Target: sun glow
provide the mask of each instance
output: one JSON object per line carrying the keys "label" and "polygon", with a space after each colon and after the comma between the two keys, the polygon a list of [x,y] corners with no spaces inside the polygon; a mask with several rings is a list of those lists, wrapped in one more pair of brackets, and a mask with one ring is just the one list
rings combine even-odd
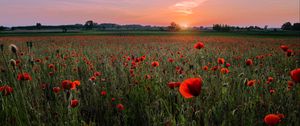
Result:
{"label": "sun glow", "polygon": [[183,29],[187,29],[189,26],[189,25],[185,23],[180,25]]}

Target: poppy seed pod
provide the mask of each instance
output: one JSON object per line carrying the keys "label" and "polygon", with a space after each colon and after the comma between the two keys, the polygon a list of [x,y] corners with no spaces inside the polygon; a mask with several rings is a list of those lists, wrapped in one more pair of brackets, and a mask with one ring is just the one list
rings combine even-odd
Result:
{"label": "poppy seed pod", "polygon": [[16,54],[18,50],[17,46],[13,44],[11,44],[10,43],[9,48],[12,52]]}

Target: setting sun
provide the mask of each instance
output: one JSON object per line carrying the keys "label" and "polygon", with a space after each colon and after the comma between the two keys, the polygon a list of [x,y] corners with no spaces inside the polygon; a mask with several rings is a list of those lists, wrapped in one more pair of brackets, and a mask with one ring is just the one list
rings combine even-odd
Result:
{"label": "setting sun", "polygon": [[186,29],[190,26],[187,24],[182,24],[180,26],[184,29]]}

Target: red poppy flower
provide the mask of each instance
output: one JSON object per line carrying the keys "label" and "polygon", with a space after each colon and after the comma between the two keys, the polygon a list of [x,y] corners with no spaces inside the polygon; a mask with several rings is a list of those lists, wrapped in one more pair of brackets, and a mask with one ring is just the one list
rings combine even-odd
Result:
{"label": "red poppy flower", "polygon": [[292,56],[293,50],[288,49],[286,52],[287,52],[287,56],[289,57]]}
{"label": "red poppy flower", "polygon": [[50,64],[49,63],[48,68],[53,69],[54,68],[54,64]]}
{"label": "red poppy flower", "polygon": [[73,82],[69,80],[64,80],[62,83],[62,88],[67,90],[71,89],[72,85]]}
{"label": "red poppy flower", "polygon": [[20,60],[16,60],[16,64],[17,66],[22,62]]}
{"label": "red poppy flower", "polygon": [[293,81],[288,81],[288,86],[291,87],[295,84],[294,83]]}
{"label": "red poppy flower", "polygon": [[25,81],[23,80],[32,80],[32,78],[28,73],[24,73],[22,74],[21,72],[19,75],[18,73],[17,80]]}
{"label": "red poppy flower", "polygon": [[81,86],[79,85],[81,84],[79,80],[76,80],[72,82],[77,86]]}
{"label": "red poppy flower", "polygon": [[265,116],[264,121],[267,125],[272,126],[278,124],[280,121],[281,120],[279,116],[275,114],[269,114]]}
{"label": "red poppy flower", "polygon": [[204,66],[202,69],[205,71],[209,70],[208,69],[208,66]]}
{"label": "red poppy flower", "polygon": [[197,96],[201,93],[202,83],[202,79],[200,78],[190,78],[188,79],[187,79],[180,84],[179,91],[184,98],[191,98]]}
{"label": "red poppy flower", "polygon": [[299,83],[300,81],[300,68],[299,68],[292,70],[290,73],[290,75],[293,81],[297,83]]}
{"label": "red poppy flower", "polygon": [[252,66],[253,62],[251,59],[247,59],[246,61],[246,65],[250,66],[251,64]]}
{"label": "red poppy flower", "polygon": [[231,66],[231,64],[230,63],[226,63],[226,66],[227,68]]}
{"label": "red poppy flower", "polygon": [[107,92],[105,91],[101,91],[101,95],[104,96],[108,95],[107,94]]}
{"label": "red poppy flower", "polygon": [[225,74],[229,73],[229,70],[227,68],[223,68],[219,71],[223,74]]}
{"label": "red poppy flower", "polygon": [[281,45],[280,48],[284,51],[286,52],[288,50],[288,46],[284,45]]}
{"label": "red poppy flower", "polygon": [[194,47],[194,48],[199,49],[204,48],[204,44],[201,42],[199,42],[195,44]]}
{"label": "red poppy flower", "polygon": [[145,79],[151,79],[151,75],[145,75]]}
{"label": "red poppy flower", "polygon": [[40,63],[43,61],[40,59],[35,59],[35,62]]}
{"label": "red poppy flower", "polygon": [[121,104],[119,104],[116,106],[119,111],[123,111],[125,109],[123,105]]}
{"label": "red poppy flower", "polygon": [[53,87],[52,91],[55,93],[58,93],[60,91],[60,87]]}
{"label": "red poppy flower", "polygon": [[2,86],[0,88],[0,93],[1,91],[3,96],[8,96],[9,95],[13,92],[13,88],[7,85]]}
{"label": "red poppy flower", "polygon": [[73,108],[77,107],[79,103],[80,102],[76,99],[72,99],[74,100],[71,100],[71,102],[70,106]]}
{"label": "red poppy flower", "polygon": [[150,64],[154,67],[155,67],[159,66],[159,62],[155,61]]}
{"label": "red poppy flower", "polygon": [[77,88],[75,87],[80,85],[80,81],[76,80],[73,82],[72,81],[71,88],[72,90],[75,89]]}
{"label": "red poppy flower", "polygon": [[143,61],[147,58],[146,57],[144,54],[141,58],[141,61]]}
{"label": "red poppy flower", "polygon": [[218,63],[220,64],[224,64],[225,63],[225,59],[223,58],[218,58]]}
{"label": "red poppy flower", "polygon": [[181,83],[179,82],[170,82],[169,81],[168,86],[170,89],[174,89],[175,87],[179,87]]}
{"label": "red poppy flower", "polygon": [[213,71],[215,71],[219,69],[219,66],[215,66],[210,69]]}
{"label": "red poppy flower", "polygon": [[168,58],[168,62],[172,63],[173,61],[174,63],[174,59],[170,58]]}
{"label": "red poppy flower", "polygon": [[49,76],[53,76],[54,74],[54,72],[49,72],[48,74]]}
{"label": "red poppy flower", "polygon": [[246,85],[250,87],[255,85],[256,81],[257,80],[250,80],[246,83],[248,84]]}
{"label": "red poppy flower", "polygon": [[285,118],[285,115],[280,113],[278,113],[277,116],[281,119]]}
{"label": "red poppy flower", "polygon": [[89,80],[94,81],[97,79],[95,78],[97,77],[93,76],[92,77],[91,76]]}
{"label": "red poppy flower", "polygon": [[95,71],[94,76],[98,77],[96,76],[101,76],[101,73],[100,72],[96,72]]}
{"label": "red poppy flower", "polygon": [[113,102],[117,99],[114,98],[112,98],[111,101]]}
{"label": "red poppy flower", "polygon": [[268,82],[273,82],[274,78],[272,77],[268,77],[268,81],[267,79]]}
{"label": "red poppy flower", "polygon": [[275,90],[273,89],[271,89],[269,90],[270,94],[271,94],[275,93]]}

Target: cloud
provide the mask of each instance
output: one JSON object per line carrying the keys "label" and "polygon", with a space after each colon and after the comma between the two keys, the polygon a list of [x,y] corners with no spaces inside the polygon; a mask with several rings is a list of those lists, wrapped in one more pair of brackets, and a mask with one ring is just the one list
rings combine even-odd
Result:
{"label": "cloud", "polygon": [[189,14],[193,14],[193,9],[197,7],[202,3],[208,0],[186,0],[184,1],[178,2],[173,5],[172,7],[176,12],[189,15]]}

